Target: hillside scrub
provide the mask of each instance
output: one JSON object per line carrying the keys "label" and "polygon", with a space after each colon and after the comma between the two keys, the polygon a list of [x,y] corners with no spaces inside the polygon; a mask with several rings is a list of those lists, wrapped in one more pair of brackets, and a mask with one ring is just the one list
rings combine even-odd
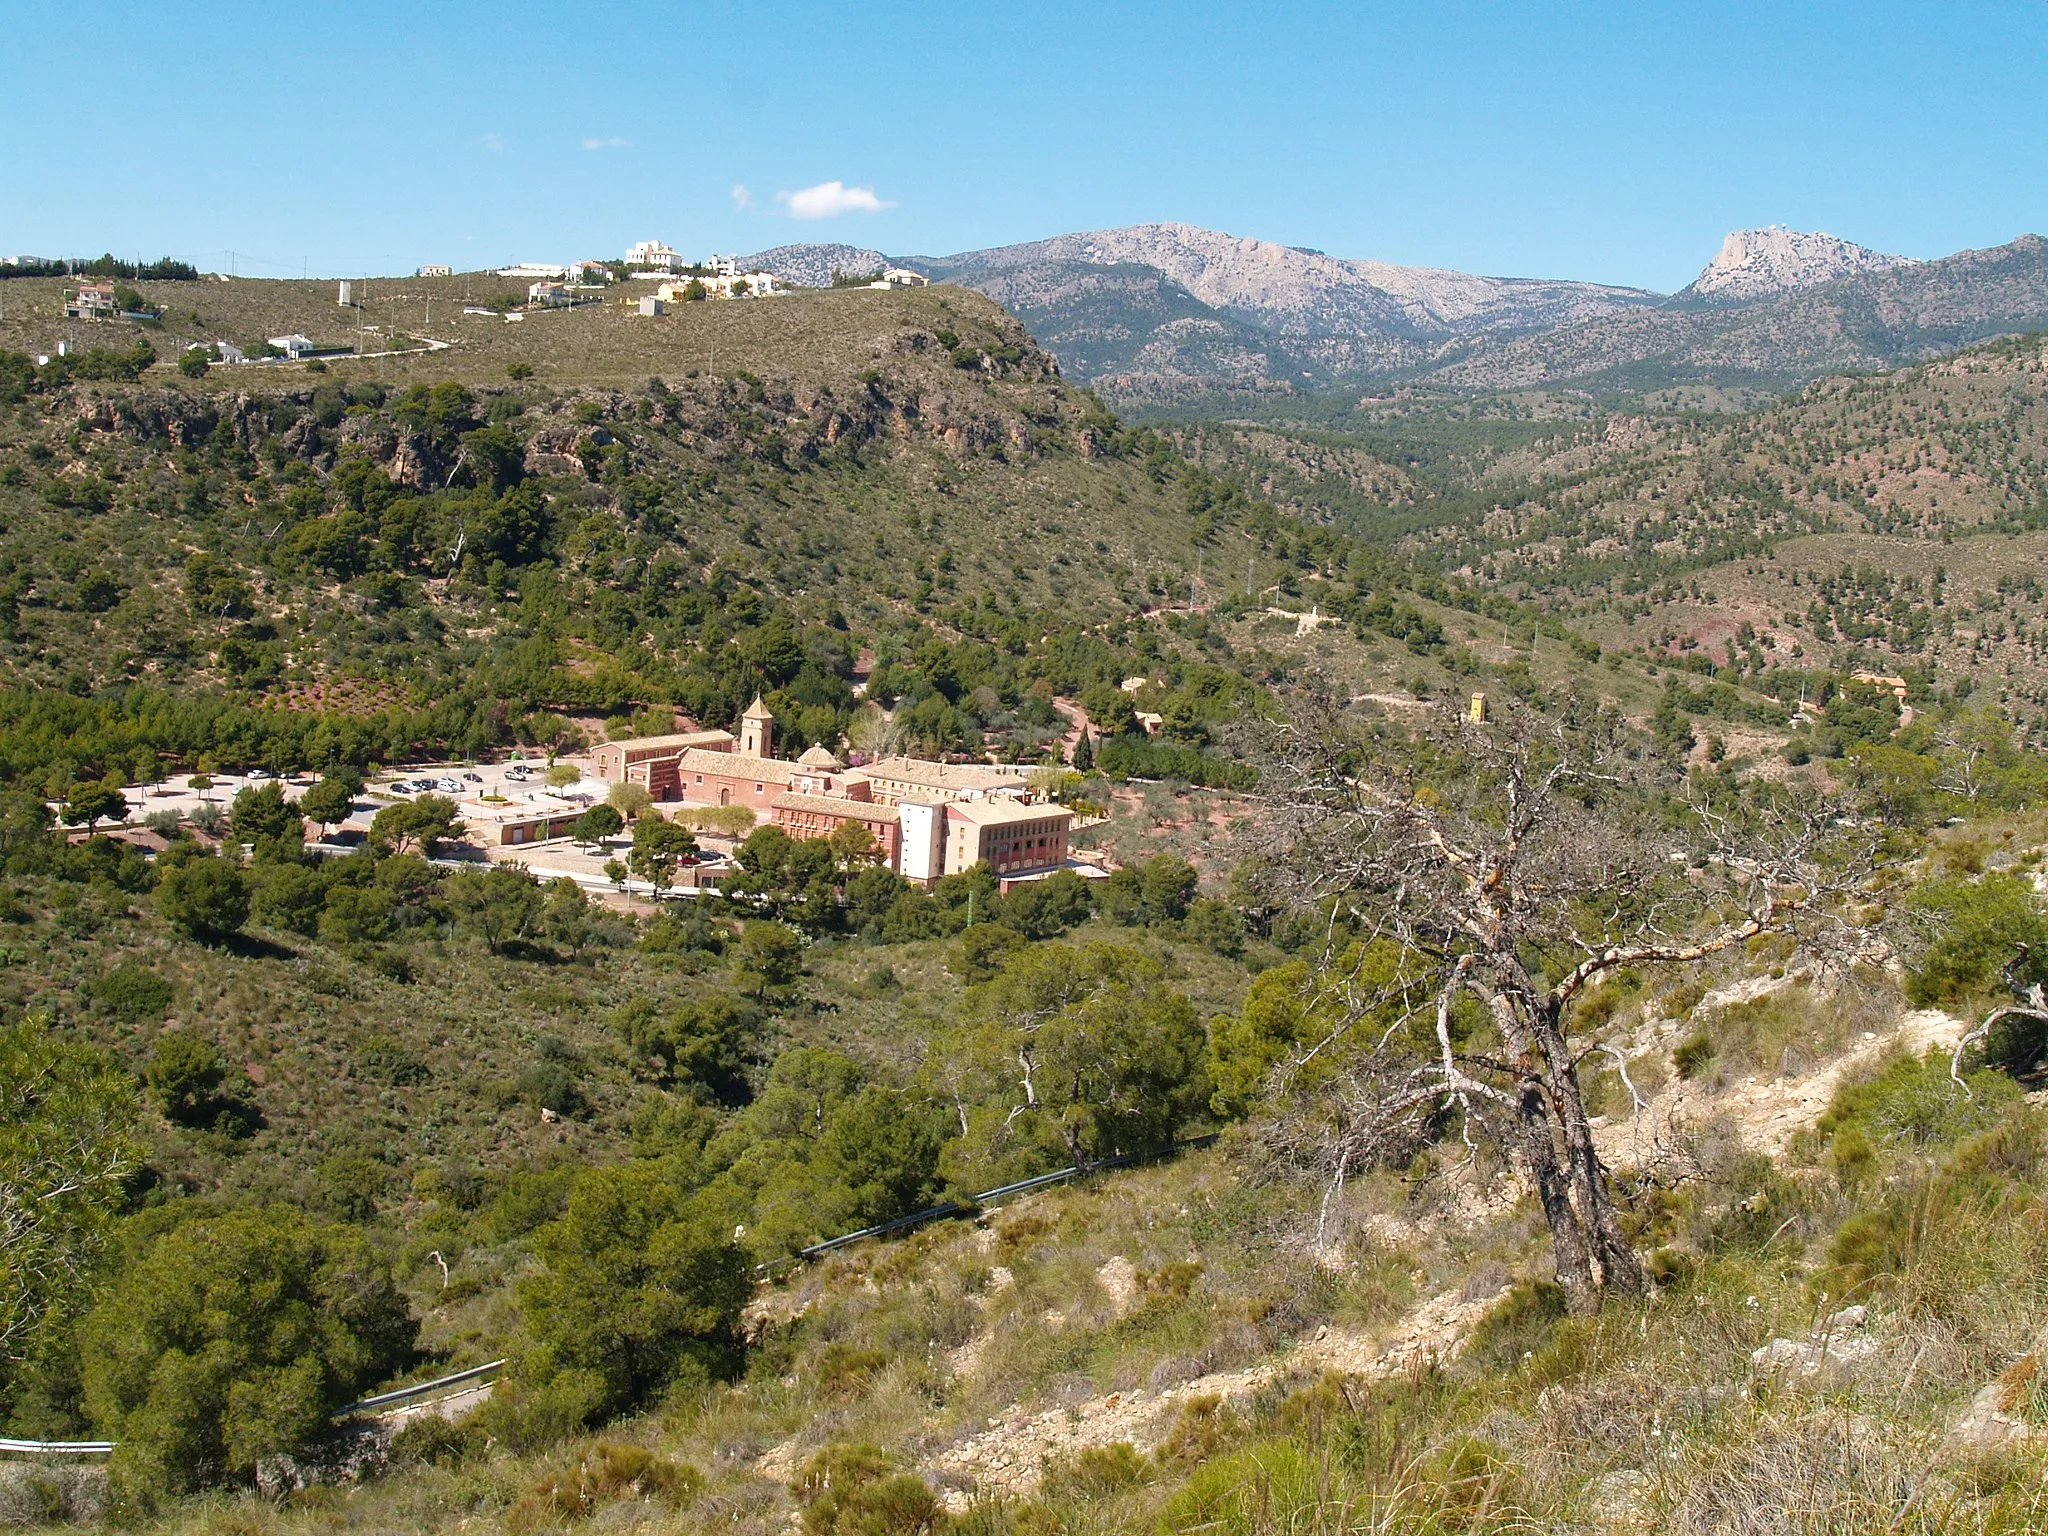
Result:
{"label": "hillside scrub", "polygon": [[[1603,1292],[1640,1293],[1647,1280],[1592,1134],[1578,1070],[1602,1043],[1570,1009],[1580,994],[1618,971],[1696,963],[1769,934],[1791,933],[1829,958],[1854,958],[1868,946],[1845,909],[1876,863],[1864,836],[1839,832],[1837,807],[1767,794],[1677,809],[1637,746],[1596,715],[1554,725],[1511,713],[1497,726],[1435,718],[1418,729],[1411,756],[1356,728],[1322,695],[1305,693],[1289,726],[1271,739],[1262,779],[1278,803],[1261,877],[1277,900],[1326,915],[1332,932],[1309,990],[1330,1017],[1326,1031],[1275,1050],[1273,1141],[1338,1187],[1357,1170],[1412,1157],[1441,1116],[1506,1149],[1534,1186],[1552,1235],[1557,1281],[1575,1314],[1595,1310]],[[1345,1056],[1306,1105],[1288,1077],[1327,1052]]]}
{"label": "hillside scrub", "polygon": [[[1726,1078],[1804,1074],[1884,1017],[1806,963],[1892,942],[1914,997],[1974,1016],[2032,975],[2042,780],[2026,692],[1974,688],[1981,644],[2034,600],[2021,581],[1964,601],[1961,577],[1797,570],[1799,600],[1707,650],[1652,631],[1717,601],[1700,572],[1833,534],[1802,468],[1838,396],[1633,436],[1601,415],[1478,420],[1501,403],[1434,404],[1401,471],[1272,430],[1256,475],[1225,439],[1132,429],[1064,383],[1005,315],[967,294],[842,291],[786,306],[701,304],[666,329],[603,310],[498,327],[436,357],[22,383],[0,422],[0,1074],[25,1090],[0,1147],[35,1212],[10,1188],[0,1412],[11,1435],[119,1437],[122,1487],[161,1491],[163,1525],[448,1530],[465,1521],[856,1531],[1554,1527],[1643,1514],[1677,1527],[2022,1521],[2037,1449],[1962,1471],[1931,1449],[1971,1389],[2026,1358],[2041,1135],[2012,1075],[2035,1070],[2030,1034],[1874,1065],[1777,1164],[1708,1122],[1641,1169],[1608,1166],[1588,1134],[1672,1067],[1708,1105]],[[633,837],[617,868],[670,880],[701,839],[739,841],[731,884],[649,915],[505,864],[458,872],[431,861],[461,820],[445,796],[382,803],[364,846],[329,857],[302,844],[386,765],[732,723],[758,691],[776,714],[778,746],[1041,764],[1119,868],[1013,887],[984,866],[914,888],[856,835],[803,843],[738,813],[616,797],[578,836]],[[348,1493],[310,1487],[274,1510],[238,1490],[271,1466],[318,1467],[331,1408],[365,1391],[503,1357],[513,1363],[478,1416],[410,1428]],[[254,766],[321,773],[295,812],[274,782],[209,806],[155,858],[107,834],[123,791]],[[791,1268],[806,1244],[1068,1165],[1075,1184]],[[1799,1345],[1853,1300],[1875,1345],[1840,1382],[1773,1375],[1750,1352]],[[2006,388],[2010,372],[1853,386],[1858,412]],[[247,283],[218,301],[284,330],[313,291]],[[1683,448],[1704,478],[1670,495],[1658,452]],[[1745,1003],[1705,995],[1750,979],[1785,985]],[[1311,447],[1354,491],[1317,490]]]}

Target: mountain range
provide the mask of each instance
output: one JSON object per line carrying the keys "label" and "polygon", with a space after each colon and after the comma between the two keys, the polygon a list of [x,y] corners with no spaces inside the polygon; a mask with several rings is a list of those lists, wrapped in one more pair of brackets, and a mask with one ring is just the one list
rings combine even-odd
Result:
{"label": "mountain range", "polygon": [[1674,295],[1574,280],[1491,277],[1349,258],[1175,223],[1155,223],[936,257],[898,256],[850,245],[791,245],[750,258],[789,281],[822,285],[833,275],[904,265],[993,297],[1021,318],[1068,372],[1126,406],[1186,406],[1390,380],[1481,390],[1563,387],[1627,393],[1692,383],[1784,388],[1828,372],[1902,365],[1989,337],[2048,326],[2048,244],[2030,234],[2004,246],[1926,262],[1878,251],[1827,234],[1774,227],[1733,232],[1692,283]]}

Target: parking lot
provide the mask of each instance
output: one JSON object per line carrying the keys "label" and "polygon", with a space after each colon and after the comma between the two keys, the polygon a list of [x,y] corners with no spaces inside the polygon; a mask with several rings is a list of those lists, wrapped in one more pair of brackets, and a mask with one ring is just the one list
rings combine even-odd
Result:
{"label": "parking lot", "polygon": [[[631,839],[623,835],[596,845],[579,845],[564,837],[506,847],[497,841],[490,823],[493,816],[522,809],[571,811],[606,801],[611,785],[589,775],[592,764],[586,756],[556,758],[556,766],[577,769],[577,780],[550,787],[545,759],[417,765],[372,776],[349,817],[328,830],[330,838],[345,844],[361,840],[380,809],[431,794],[451,797],[473,830],[466,842],[443,845],[443,857],[455,862],[519,862],[544,879],[566,876],[594,892],[614,893],[603,866],[610,860],[623,858]],[[288,800],[296,802],[320,777],[311,773],[278,775],[258,770],[246,773],[210,775],[204,787],[193,788],[187,775],[125,787],[132,823],[164,810],[189,818],[226,815],[237,793],[277,781]],[[702,837],[703,863],[714,868],[726,864],[734,845],[732,838]],[[653,890],[637,879],[628,883],[628,890],[643,897]]]}

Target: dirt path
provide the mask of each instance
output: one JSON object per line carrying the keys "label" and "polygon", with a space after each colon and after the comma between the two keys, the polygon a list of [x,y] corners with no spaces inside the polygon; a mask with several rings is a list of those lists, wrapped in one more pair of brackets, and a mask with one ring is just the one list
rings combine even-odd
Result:
{"label": "dirt path", "polygon": [[1773,1157],[1781,1155],[1794,1134],[1816,1122],[1845,1080],[1871,1067],[1896,1049],[1918,1054],[1932,1047],[1952,1048],[1968,1025],[1946,1013],[1930,1009],[1905,1013],[1890,1031],[1867,1033],[1848,1050],[1804,1075],[1784,1077],[1755,1074],[1716,1090],[1707,1081],[1673,1082],[1651,1098],[1641,1117],[1617,1116],[1595,1125],[1595,1138],[1602,1156],[1612,1165],[1642,1165],[1673,1145],[1678,1132],[1724,1116],[1735,1124],[1748,1145]]}
{"label": "dirt path", "polygon": [[[1244,1400],[1287,1375],[1312,1377],[1328,1372],[1371,1378],[1401,1375],[1426,1359],[1454,1359],[1495,1297],[1468,1299],[1455,1290],[1432,1297],[1395,1323],[1381,1330],[1320,1329],[1315,1336],[1254,1365],[1211,1373],[1167,1388],[1106,1394],[1072,1406],[1034,1408],[1015,1404],[928,1459],[926,1469],[941,1483],[948,1508],[965,1510],[975,1492],[1024,1495],[1037,1485],[1044,1460],[1121,1442],[1149,1451],[1165,1437],[1188,1402],[1204,1397]],[[1844,1080],[1898,1049],[1914,1052],[1951,1047],[1967,1026],[1938,1009],[1906,1013],[1888,1030],[1866,1034],[1844,1053],[1807,1074],[1792,1077],[1750,1076],[1715,1090],[1708,1082],[1675,1082],[1652,1097],[1640,1121],[1625,1117],[1595,1125],[1602,1155],[1615,1163],[1637,1163],[1671,1147],[1682,1129],[1726,1116],[1755,1149],[1777,1157],[1797,1131],[1815,1122]],[[1134,1300],[1134,1274],[1127,1260],[1113,1257],[1099,1276],[1121,1314]],[[797,1462],[797,1441],[772,1447],[756,1464],[763,1474],[785,1479]],[[955,1374],[972,1375],[989,1338],[980,1334],[951,1353]]]}
{"label": "dirt path", "polygon": [[[980,1492],[1027,1493],[1036,1485],[1044,1459],[1125,1441],[1146,1452],[1169,1432],[1185,1404],[1200,1397],[1243,1400],[1287,1374],[1313,1376],[1332,1371],[1353,1376],[1382,1377],[1402,1374],[1423,1358],[1452,1359],[1493,1297],[1467,1301],[1454,1291],[1433,1298],[1381,1332],[1322,1328],[1313,1338],[1272,1359],[1241,1369],[1215,1372],[1154,1392],[1142,1390],[1109,1394],[1075,1406],[1033,1411],[1018,1405],[1001,1412],[981,1430],[933,1457],[932,1468],[954,1479],[969,1478]],[[969,1495],[954,1488],[945,1494],[949,1503],[965,1509]]]}

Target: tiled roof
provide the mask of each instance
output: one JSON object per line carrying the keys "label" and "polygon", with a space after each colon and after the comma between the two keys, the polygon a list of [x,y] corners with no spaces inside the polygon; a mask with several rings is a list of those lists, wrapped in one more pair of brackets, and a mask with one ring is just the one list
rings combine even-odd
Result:
{"label": "tiled roof", "polygon": [[787,784],[799,770],[798,765],[785,760],[749,757],[734,753],[699,749],[685,749],[678,755],[677,764],[679,772],[713,774],[728,778]]}
{"label": "tiled roof", "polygon": [[1008,787],[1023,787],[1027,781],[1010,771],[973,764],[947,764],[905,757],[889,757],[866,765],[862,771],[872,778],[894,780],[954,791],[987,790]]}
{"label": "tiled roof", "polygon": [[627,738],[603,744],[632,751],[677,748],[704,747],[708,743],[720,741],[731,742],[735,740],[731,733],[723,730],[705,730],[692,732],[646,737]]}
{"label": "tiled roof", "polygon": [[893,807],[839,797],[786,792],[773,798],[770,803],[771,809],[799,811],[879,824],[896,824],[899,819],[898,811]]}
{"label": "tiled roof", "polygon": [[945,808],[949,819],[961,819],[980,825],[993,825],[1059,818],[1071,821],[1073,814],[1067,807],[1050,804],[1026,804],[1008,800],[980,800],[950,803]]}

